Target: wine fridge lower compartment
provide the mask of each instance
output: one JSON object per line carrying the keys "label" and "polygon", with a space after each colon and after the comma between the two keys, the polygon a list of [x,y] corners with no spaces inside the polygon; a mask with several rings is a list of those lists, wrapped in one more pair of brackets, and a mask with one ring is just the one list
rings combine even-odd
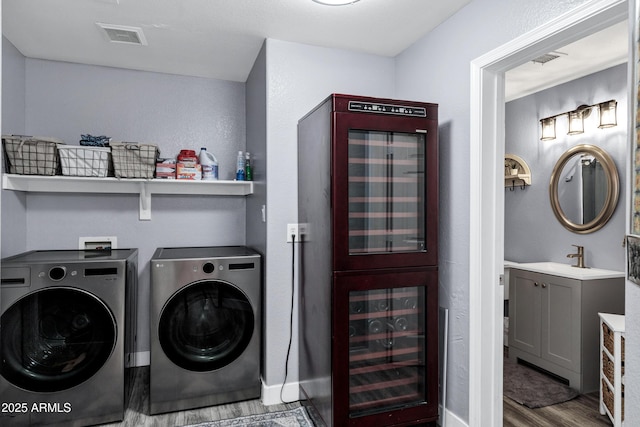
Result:
{"label": "wine fridge lower compartment", "polygon": [[405,349],[375,353],[351,354],[349,374],[349,412],[351,417],[357,417],[424,404],[426,395],[424,362],[418,355],[417,348],[405,348]]}

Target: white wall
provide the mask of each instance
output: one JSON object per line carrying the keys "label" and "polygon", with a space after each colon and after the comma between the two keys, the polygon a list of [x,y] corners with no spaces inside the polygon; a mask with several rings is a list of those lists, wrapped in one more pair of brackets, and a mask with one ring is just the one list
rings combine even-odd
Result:
{"label": "white wall", "polygon": [[469,359],[478,355],[469,354],[469,305],[475,302],[469,300],[469,217],[470,113],[470,65],[471,61],[555,17],[585,2],[585,0],[541,0],[534,3],[529,1],[475,0],[402,53],[396,59],[396,97],[439,103],[440,130],[440,305],[449,309],[449,327],[447,408],[463,420],[469,421]]}
{"label": "white wall", "polygon": [[[297,223],[297,123],[300,118],[332,93],[341,93],[388,97],[392,97],[394,93],[393,59],[332,49],[316,47],[268,39],[266,45],[267,113],[267,168],[269,175],[267,186],[267,255],[265,317],[266,327],[265,346],[265,379],[268,386],[280,385],[284,378],[285,359],[289,335],[289,302],[291,298],[291,247],[286,242],[286,223]],[[297,381],[297,327],[293,327],[294,338],[290,360],[288,381]],[[294,319],[298,319],[296,308]]]}
{"label": "white wall", "polygon": [[[579,144],[593,144],[607,151],[615,163],[622,183],[627,177],[628,141],[627,115],[627,65],[623,64],[507,103],[505,109],[505,152],[520,156],[528,163],[532,172],[532,185],[524,190],[505,191],[505,259],[518,262],[554,261],[567,264],[575,263],[565,255],[576,251],[572,244],[584,246],[586,266],[625,271],[625,251],[621,244],[625,233],[625,198],[622,192],[615,212],[608,224],[594,233],[578,234],[565,229],[557,220],[552,211],[549,196],[549,182],[552,171],[559,157],[569,148]],[[585,120],[585,132],[579,135],[567,136],[567,117],[558,117],[557,122],[557,139],[550,141],[540,141],[540,130],[539,119],[575,109],[579,104],[591,105],[615,98],[618,102],[617,114],[618,126],[604,129],[597,128],[599,116],[597,109]]]}

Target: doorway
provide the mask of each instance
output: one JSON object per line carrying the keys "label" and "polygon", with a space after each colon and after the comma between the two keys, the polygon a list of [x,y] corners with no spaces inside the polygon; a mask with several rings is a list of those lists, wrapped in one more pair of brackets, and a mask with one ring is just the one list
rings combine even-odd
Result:
{"label": "doorway", "polygon": [[470,255],[469,300],[473,302],[470,306],[469,419],[469,426],[502,426],[502,364],[503,352],[502,347],[503,287],[498,284],[503,271],[504,247],[504,198],[502,174],[505,148],[504,133],[504,72],[534,58],[626,19],[629,6],[627,0],[594,0],[575,9],[471,62],[471,115],[470,120],[471,136],[470,159]]}

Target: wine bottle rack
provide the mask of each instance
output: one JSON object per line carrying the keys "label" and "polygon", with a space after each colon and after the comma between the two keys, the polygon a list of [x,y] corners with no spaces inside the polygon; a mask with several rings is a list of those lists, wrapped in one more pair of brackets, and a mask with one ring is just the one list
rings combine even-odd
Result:
{"label": "wine bottle rack", "polygon": [[383,290],[351,292],[349,298],[349,409],[352,416],[360,416],[373,412],[384,411],[403,405],[423,402],[425,398],[424,350],[424,298],[420,288],[400,288]]}
{"label": "wine bottle rack", "polygon": [[348,166],[349,172],[349,248],[351,254],[419,251],[424,250],[424,230],[421,226],[424,222],[424,189],[423,185],[424,165],[424,135],[393,132],[365,132],[354,130],[349,132]]}

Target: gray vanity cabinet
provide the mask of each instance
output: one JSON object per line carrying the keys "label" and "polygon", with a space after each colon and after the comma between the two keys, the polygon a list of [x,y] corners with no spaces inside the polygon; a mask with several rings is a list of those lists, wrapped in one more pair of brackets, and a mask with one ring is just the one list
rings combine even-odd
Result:
{"label": "gray vanity cabinet", "polygon": [[624,278],[581,280],[511,268],[510,277],[509,322],[509,357],[528,362],[567,380],[572,387],[583,393],[599,390],[599,323],[598,312],[624,313]]}

